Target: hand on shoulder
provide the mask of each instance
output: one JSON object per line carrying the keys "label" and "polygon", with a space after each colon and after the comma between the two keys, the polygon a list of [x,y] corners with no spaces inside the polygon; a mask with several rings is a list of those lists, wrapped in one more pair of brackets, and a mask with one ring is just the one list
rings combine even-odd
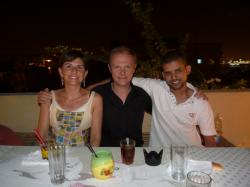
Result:
{"label": "hand on shoulder", "polygon": [[208,101],[208,97],[207,96],[203,91],[196,87],[195,90],[196,88],[196,92],[194,96],[198,98],[198,99],[202,99]]}
{"label": "hand on shoulder", "polygon": [[47,88],[43,90],[38,93],[37,98],[37,102],[39,105],[42,104],[51,104],[52,99],[52,95],[48,88]]}

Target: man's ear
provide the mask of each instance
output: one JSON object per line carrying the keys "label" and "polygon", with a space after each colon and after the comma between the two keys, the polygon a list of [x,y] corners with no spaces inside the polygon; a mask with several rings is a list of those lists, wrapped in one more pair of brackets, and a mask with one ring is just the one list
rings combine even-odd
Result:
{"label": "man's ear", "polygon": [[110,72],[111,73],[112,73],[111,70],[110,64],[108,64],[108,68]]}
{"label": "man's ear", "polygon": [[187,74],[189,75],[191,72],[191,67],[192,66],[188,65],[186,67]]}
{"label": "man's ear", "polygon": [[164,72],[162,70],[161,74],[163,79],[164,79]]}

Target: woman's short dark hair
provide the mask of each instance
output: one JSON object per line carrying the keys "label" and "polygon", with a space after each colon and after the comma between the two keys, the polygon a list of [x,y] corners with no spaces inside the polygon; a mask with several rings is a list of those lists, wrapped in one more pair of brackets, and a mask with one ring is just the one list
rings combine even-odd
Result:
{"label": "woman's short dark hair", "polygon": [[78,58],[82,60],[84,67],[87,71],[88,67],[87,62],[86,60],[83,53],[81,51],[77,50],[70,50],[65,52],[60,56],[59,61],[59,67],[62,67],[65,62],[73,61],[74,60]]}
{"label": "woman's short dark hair", "polygon": [[109,59],[109,63],[110,61],[112,56],[118,54],[125,53],[134,57],[136,63],[137,61],[137,56],[135,52],[131,49],[125,46],[120,46],[113,48],[110,52]]}
{"label": "woman's short dark hair", "polygon": [[162,58],[161,61],[161,65],[169,63],[178,59],[182,59],[185,63],[186,65],[187,63],[186,55],[182,52],[177,50],[172,50],[174,51],[170,51],[165,54]]}

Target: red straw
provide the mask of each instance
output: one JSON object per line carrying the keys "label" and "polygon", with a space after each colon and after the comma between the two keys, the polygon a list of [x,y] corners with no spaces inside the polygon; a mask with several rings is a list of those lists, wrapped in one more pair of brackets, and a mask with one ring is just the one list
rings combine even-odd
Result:
{"label": "red straw", "polygon": [[36,136],[36,137],[40,144],[45,145],[46,144],[45,141],[40,134],[37,128],[36,130],[35,128],[34,132]]}

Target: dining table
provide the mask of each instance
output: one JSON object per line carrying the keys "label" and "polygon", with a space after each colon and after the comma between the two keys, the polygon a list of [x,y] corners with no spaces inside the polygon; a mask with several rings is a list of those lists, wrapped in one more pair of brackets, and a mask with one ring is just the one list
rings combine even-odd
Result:
{"label": "dining table", "polygon": [[[122,163],[120,147],[93,147],[96,151],[101,149],[108,150],[112,153],[115,165],[114,173],[111,178],[104,180],[94,178],[91,172],[91,160],[92,154],[87,147],[66,147],[66,160],[65,181],[61,184],[56,185],[51,183],[49,175],[49,168],[48,161],[41,158],[40,146],[6,146],[0,145],[0,187],[17,187],[21,186],[26,187],[47,187],[54,186],[77,187],[123,187],[127,186],[132,187],[150,187],[185,186],[185,180],[180,182],[176,181],[171,177],[170,166],[170,147],[161,147],[163,151],[161,164],[157,166],[148,166],[145,162],[143,151],[144,147],[136,147],[134,161],[132,165],[126,165]],[[250,187],[250,148],[228,147],[216,147],[212,148],[198,147],[192,146],[188,148],[187,158],[197,161],[220,163],[223,168],[219,171],[213,170],[209,173],[212,179],[212,187]],[[144,149],[150,149],[146,147]]]}

